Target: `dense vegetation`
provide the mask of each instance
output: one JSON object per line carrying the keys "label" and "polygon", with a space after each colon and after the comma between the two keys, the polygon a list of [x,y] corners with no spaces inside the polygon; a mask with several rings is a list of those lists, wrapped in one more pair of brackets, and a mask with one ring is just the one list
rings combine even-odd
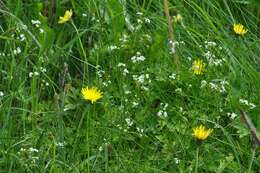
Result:
{"label": "dense vegetation", "polygon": [[[178,0],[169,0],[169,13],[172,18],[173,40],[169,41],[169,22],[165,15],[166,11],[163,0],[73,0],[67,1],[7,0],[0,2],[0,165],[0,172],[19,173],[28,172],[78,173],[82,172],[95,173],[183,173],[190,172],[257,173],[260,169],[260,161],[259,148],[252,139],[250,131],[240,119],[240,110],[244,110],[260,132],[260,65],[260,32],[259,28],[260,4],[258,0]],[[82,89],[87,87],[101,93],[101,97],[91,100]],[[193,131],[202,124],[206,127],[208,134],[198,134]],[[234,30],[234,24],[240,24],[244,27],[240,34]],[[179,58],[180,63],[176,64],[175,58]]]}

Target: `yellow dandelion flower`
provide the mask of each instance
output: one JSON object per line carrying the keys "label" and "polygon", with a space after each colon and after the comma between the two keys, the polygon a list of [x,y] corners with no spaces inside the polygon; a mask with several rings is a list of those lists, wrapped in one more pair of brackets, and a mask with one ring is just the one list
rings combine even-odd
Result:
{"label": "yellow dandelion flower", "polygon": [[233,27],[234,32],[239,35],[242,35],[243,36],[246,32],[247,34],[247,30],[242,24],[238,23],[239,24],[234,24]]}
{"label": "yellow dandelion flower", "polygon": [[81,92],[84,99],[86,100],[90,100],[92,104],[98,100],[99,99],[103,97],[102,95],[102,91],[101,93],[97,88],[93,87],[92,88],[84,87],[86,88],[82,88]]}
{"label": "yellow dandelion flower", "polygon": [[204,140],[212,133],[213,129],[210,129],[206,130],[206,129],[203,125],[199,125],[201,126],[198,126],[194,128],[193,129],[193,136],[197,139],[202,141],[203,140]]}
{"label": "yellow dandelion flower", "polygon": [[61,24],[65,23],[70,20],[73,14],[72,9],[68,10],[67,9],[65,13],[64,16],[60,16],[58,23]]}
{"label": "yellow dandelion flower", "polygon": [[194,61],[192,67],[193,73],[197,75],[202,75],[205,70],[205,66],[204,62],[200,59],[198,59]]}

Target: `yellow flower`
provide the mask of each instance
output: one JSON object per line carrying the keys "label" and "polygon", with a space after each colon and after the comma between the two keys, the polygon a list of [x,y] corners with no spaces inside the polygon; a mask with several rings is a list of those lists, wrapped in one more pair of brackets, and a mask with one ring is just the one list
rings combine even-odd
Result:
{"label": "yellow flower", "polygon": [[193,129],[193,136],[199,140],[202,140],[200,141],[204,140],[212,133],[213,129],[210,129],[206,130],[206,129],[203,125],[199,125],[201,126],[198,126],[194,128]]}
{"label": "yellow flower", "polygon": [[233,27],[234,32],[239,35],[242,35],[243,36],[246,32],[247,34],[247,30],[242,24],[238,23],[239,24],[234,24]]}
{"label": "yellow flower", "polygon": [[101,92],[94,87],[90,88],[86,87],[84,88],[82,88],[81,92],[84,99],[86,100],[90,100],[92,104],[98,100],[99,99],[103,97],[102,94],[102,92]]}
{"label": "yellow flower", "polygon": [[198,59],[194,61],[192,67],[193,73],[197,75],[202,75],[205,70],[205,65],[201,59]]}
{"label": "yellow flower", "polygon": [[61,15],[58,22],[60,24],[61,24],[65,23],[70,20],[73,14],[72,10],[70,9],[71,10],[66,10],[66,11],[63,17]]}

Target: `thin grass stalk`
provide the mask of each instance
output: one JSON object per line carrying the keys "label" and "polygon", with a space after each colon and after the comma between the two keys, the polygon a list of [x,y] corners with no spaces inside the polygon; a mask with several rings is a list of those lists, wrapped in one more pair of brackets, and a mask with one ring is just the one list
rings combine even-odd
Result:
{"label": "thin grass stalk", "polygon": [[[164,12],[166,17],[168,30],[168,34],[170,42],[173,43],[175,42],[174,33],[172,19],[170,15],[169,7],[169,3],[168,0],[164,0]],[[177,71],[181,70],[180,69],[181,63],[180,64],[180,59],[176,52],[172,54],[174,55],[173,56],[174,62],[176,66]],[[169,45],[172,46],[174,46],[174,44]],[[175,47],[172,48],[175,49]]]}

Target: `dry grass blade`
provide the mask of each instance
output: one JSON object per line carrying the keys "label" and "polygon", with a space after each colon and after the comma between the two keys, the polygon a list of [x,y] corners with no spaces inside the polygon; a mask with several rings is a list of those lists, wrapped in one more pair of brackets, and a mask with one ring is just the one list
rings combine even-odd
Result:
{"label": "dry grass blade", "polygon": [[260,140],[258,136],[257,135],[256,129],[254,125],[248,115],[242,110],[241,111],[240,109],[241,119],[246,125],[248,129],[249,129],[253,139],[253,143],[254,147],[260,146]]}
{"label": "dry grass blade", "polygon": [[[172,50],[175,50],[175,40],[173,31],[173,27],[171,26],[173,26],[172,19],[170,15],[169,8],[169,4],[168,0],[164,0],[164,10],[167,21],[168,31],[169,39],[171,44],[170,45]],[[179,57],[176,52],[174,53],[173,51],[174,61],[175,64],[176,66],[178,72],[180,68],[180,61]]]}

